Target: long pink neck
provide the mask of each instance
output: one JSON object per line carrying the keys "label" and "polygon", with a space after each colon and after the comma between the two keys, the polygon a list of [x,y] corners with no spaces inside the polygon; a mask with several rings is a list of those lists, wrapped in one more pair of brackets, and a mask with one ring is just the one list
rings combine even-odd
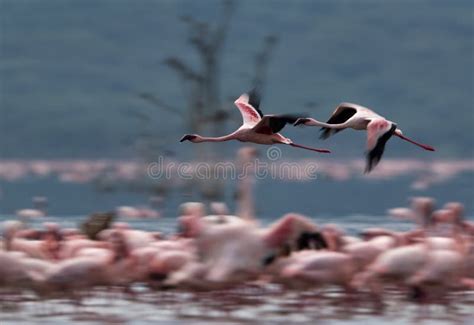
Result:
{"label": "long pink neck", "polygon": [[195,142],[222,142],[231,140],[236,139],[234,133],[231,134],[219,137],[207,137],[199,136],[196,140]]}
{"label": "long pink neck", "polygon": [[337,124],[330,124],[319,121],[315,119],[311,118],[309,122],[306,123],[306,125],[316,126],[334,129],[337,129],[346,128],[348,124],[347,121],[343,123]]}

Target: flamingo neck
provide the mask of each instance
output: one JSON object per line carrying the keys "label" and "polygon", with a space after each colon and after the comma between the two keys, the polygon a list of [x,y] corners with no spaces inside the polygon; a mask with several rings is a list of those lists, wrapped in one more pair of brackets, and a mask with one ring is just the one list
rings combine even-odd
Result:
{"label": "flamingo neck", "polygon": [[306,125],[315,126],[323,127],[332,128],[336,125],[334,124],[330,124],[319,121],[311,118],[307,123],[305,123]]}
{"label": "flamingo neck", "polygon": [[343,129],[349,126],[348,120],[342,123],[336,124],[331,124],[322,122],[312,118],[309,118],[305,125],[313,126],[317,126],[322,127],[333,129]]}
{"label": "flamingo neck", "polygon": [[217,137],[210,137],[198,136],[193,142],[199,143],[202,142],[222,142],[231,140],[236,138],[234,134],[235,133],[233,133],[228,135]]}
{"label": "flamingo neck", "polygon": [[13,236],[10,234],[8,234],[4,236],[4,245],[5,251],[10,251],[11,249],[11,243],[13,239]]}

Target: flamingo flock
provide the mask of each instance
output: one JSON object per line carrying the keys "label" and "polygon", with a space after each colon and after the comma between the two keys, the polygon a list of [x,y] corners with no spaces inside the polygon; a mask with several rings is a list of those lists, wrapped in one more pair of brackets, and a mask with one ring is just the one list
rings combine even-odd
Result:
{"label": "flamingo flock", "polygon": [[242,94],[234,103],[241,113],[243,120],[242,126],[231,134],[219,137],[206,137],[196,134],[185,134],[179,142],[188,141],[195,143],[210,142],[223,142],[232,140],[267,145],[282,144],[322,153],[330,153],[329,149],[319,149],[298,144],[278,133],[286,124],[314,126],[322,127],[321,139],[326,139],[330,136],[347,128],[367,131],[367,148],[365,173],[369,173],[381,160],[387,141],[394,135],[404,140],[429,151],[436,151],[433,147],[419,143],[405,136],[395,123],[384,118],[368,108],[352,103],[341,103],[336,109],[326,123],[310,118],[288,114],[284,115],[264,115],[259,108],[260,102],[260,96],[257,90],[253,89],[252,91]]}
{"label": "flamingo flock", "polygon": [[[447,296],[452,292],[474,290],[474,223],[464,219],[464,206],[458,202],[448,202],[440,209],[435,209],[434,199],[424,197],[412,198],[410,207],[389,209],[386,213],[394,218],[413,222],[413,227],[405,232],[382,228],[367,228],[357,235],[351,235],[339,226],[332,224],[317,224],[311,218],[295,213],[289,213],[269,225],[261,225],[255,217],[250,191],[252,180],[248,179],[242,186],[241,192],[249,194],[241,197],[237,215],[232,215],[225,203],[213,202],[208,215],[205,204],[194,202],[182,203],[177,218],[178,228],[176,232],[166,235],[160,232],[134,229],[126,222],[107,224],[92,236],[82,228],[63,228],[57,223],[44,223],[41,230],[26,227],[25,219],[46,216],[47,199],[41,197],[34,200],[36,209],[18,210],[17,219],[4,222],[2,240],[0,244],[0,292],[7,290],[18,292],[30,291],[41,297],[53,295],[66,295],[77,298],[96,287],[118,287],[129,293],[132,285],[139,283],[154,289],[218,290],[249,284],[260,286],[270,284],[293,290],[324,289],[335,286],[350,297],[363,291],[379,298],[389,289],[396,287],[412,299],[427,300]],[[180,141],[189,141],[193,143],[237,141],[267,145],[280,144],[321,153],[330,153],[328,149],[316,148],[296,143],[279,133],[287,124],[322,127],[321,139],[325,139],[347,128],[367,131],[366,173],[371,172],[379,162],[389,139],[395,136],[429,151],[434,151],[433,147],[419,143],[405,136],[395,123],[360,105],[344,103],[338,106],[326,123],[298,115],[264,115],[260,110],[260,95],[254,90],[241,95],[235,102],[244,122],[235,132],[219,137],[209,137],[196,134],[185,134]],[[161,198],[155,197],[150,203],[151,207],[119,206],[114,212],[122,218],[158,218]],[[253,153],[241,151],[245,159],[250,159]]]}
{"label": "flamingo flock", "polygon": [[451,202],[436,210],[433,198],[412,198],[411,207],[390,209],[388,215],[410,221],[415,225],[410,230],[401,232],[380,228],[367,228],[357,235],[349,235],[339,226],[332,224],[316,224],[311,218],[295,213],[286,214],[272,224],[263,226],[254,218],[244,218],[228,214],[228,209],[222,202],[211,205],[212,214],[207,214],[205,204],[194,202],[182,204],[178,216],[178,232],[167,235],[156,232],[134,229],[128,223],[118,222],[99,232],[95,239],[90,239],[77,228],[61,228],[57,223],[45,223],[42,230],[27,228],[18,220],[5,221],[3,225],[3,240],[0,246],[0,289],[18,292],[32,291],[40,297],[56,294],[77,297],[97,286],[128,288],[135,283],[147,284],[152,288],[203,290],[223,289],[251,283],[255,285],[275,284],[292,290],[304,290],[337,286],[348,295],[367,292],[377,297],[383,295],[386,289],[396,287],[413,299],[439,298],[455,291],[474,290],[474,223],[464,219],[464,208],[461,203]]}

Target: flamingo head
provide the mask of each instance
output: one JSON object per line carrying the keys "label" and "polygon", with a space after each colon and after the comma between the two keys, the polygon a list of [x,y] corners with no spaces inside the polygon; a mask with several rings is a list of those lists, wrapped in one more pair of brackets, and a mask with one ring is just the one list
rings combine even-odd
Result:
{"label": "flamingo head", "polygon": [[462,203],[456,202],[450,202],[446,204],[445,204],[444,208],[450,210],[451,210],[452,213],[457,223],[462,222],[464,213],[464,206]]}
{"label": "flamingo head", "polygon": [[123,259],[129,256],[130,254],[130,248],[129,248],[127,243],[125,234],[121,231],[120,230],[116,230],[111,233],[111,237],[109,239],[110,246],[115,256],[114,255],[114,260],[115,262]]}
{"label": "flamingo head", "polygon": [[57,260],[58,256],[62,246],[63,236],[59,231],[55,229],[51,229],[44,233],[42,237],[44,250]]}
{"label": "flamingo head", "polygon": [[181,139],[180,142],[183,142],[187,140],[187,141],[194,142],[199,142],[199,136],[194,134],[188,134],[184,135]]}
{"label": "flamingo head", "polygon": [[306,125],[306,123],[307,123],[311,120],[308,118],[298,118],[294,124],[294,126],[302,125]]}
{"label": "flamingo head", "polygon": [[179,217],[178,222],[178,232],[183,236],[181,237],[190,238],[195,238],[199,236],[201,234],[202,230],[202,225],[200,222],[200,217],[199,217],[195,215],[187,215]]}

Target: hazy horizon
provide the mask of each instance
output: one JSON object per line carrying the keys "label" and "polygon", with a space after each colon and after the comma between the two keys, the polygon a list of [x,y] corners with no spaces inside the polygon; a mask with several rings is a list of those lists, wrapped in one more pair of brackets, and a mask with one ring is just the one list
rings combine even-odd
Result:
{"label": "hazy horizon", "polygon": [[[467,1],[446,2],[430,1],[377,3],[365,1],[357,2],[272,1],[271,6],[264,2],[238,1],[223,52],[221,75],[222,103],[231,108],[233,98],[250,88],[254,56],[261,47],[263,37],[271,33],[280,39],[271,57],[262,105],[263,112],[304,112],[325,120],[340,101],[351,101],[374,108],[381,114],[397,122],[406,134],[437,147],[436,158],[473,157],[471,128],[474,122],[472,91],[473,87],[473,35],[472,4]],[[127,1],[62,2],[54,1],[29,2],[1,1],[0,79],[1,83],[0,122],[0,158],[137,157],[136,140],[145,131],[164,141],[162,148],[186,157],[189,147],[178,143],[179,137],[188,129],[179,117],[154,107],[137,96],[141,92],[150,92],[178,107],[183,107],[181,83],[172,70],[161,63],[166,57],[177,55],[196,65],[196,57],[186,40],[187,32],[179,17],[188,14],[209,22],[219,21],[221,1],[205,1],[198,5],[190,1],[138,1],[131,7]],[[303,143],[324,145],[333,148],[333,157],[361,157],[366,140],[363,132],[342,134],[325,142],[317,140],[317,130],[286,128],[285,134]],[[428,155],[400,141],[392,140],[386,157],[432,158]],[[234,109],[227,127],[221,134],[239,126],[241,121],[238,111]],[[240,144],[210,144],[214,150],[230,152]],[[148,112],[153,117],[147,122],[138,120],[131,112]],[[289,150],[287,154],[301,157],[308,154]]]}

